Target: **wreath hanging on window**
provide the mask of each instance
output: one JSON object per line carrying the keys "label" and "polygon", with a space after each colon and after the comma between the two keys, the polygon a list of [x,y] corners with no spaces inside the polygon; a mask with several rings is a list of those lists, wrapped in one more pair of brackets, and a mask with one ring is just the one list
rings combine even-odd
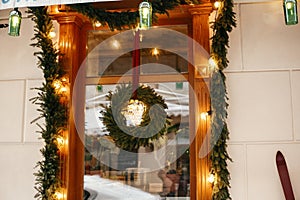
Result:
{"label": "wreath hanging on window", "polygon": [[[132,84],[122,84],[117,86],[115,92],[110,91],[106,98],[110,101],[110,105],[104,107],[104,111],[101,111],[102,117],[100,118],[105,126],[106,131],[108,131],[110,136],[118,147],[127,151],[136,152],[140,146],[145,146],[143,147],[149,146],[153,141],[158,139],[166,134],[168,125],[170,124],[170,120],[167,116],[165,109],[168,108],[162,96],[158,95],[153,88],[144,85],[140,85],[133,94],[133,89]],[[142,114],[141,122],[137,125],[133,125],[129,123],[125,116],[127,111],[128,106],[132,101],[144,103],[144,110]]]}

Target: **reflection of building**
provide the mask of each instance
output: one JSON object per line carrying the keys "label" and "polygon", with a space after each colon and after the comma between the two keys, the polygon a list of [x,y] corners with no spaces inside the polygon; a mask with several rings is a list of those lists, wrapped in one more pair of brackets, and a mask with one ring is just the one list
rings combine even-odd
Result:
{"label": "reflection of building", "polygon": [[[95,133],[100,134],[104,133],[103,125],[100,119],[101,115],[100,113],[103,105],[105,106],[109,104],[109,103],[106,99],[107,92],[115,90],[115,85],[103,85],[102,88],[102,92],[97,91],[97,86],[86,86],[86,105],[85,124],[86,134],[91,134]],[[176,83],[175,82],[171,83],[165,83],[151,84],[147,84],[154,88],[156,92],[164,98],[166,103],[168,107],[167,112],[168,116],[174,116],[174,117],[178,116],[188,118],[189,112],[189,103],[188,88],[188,84],[189,83],[185,82],[182,89],[176,89]],[[187,121],[183,123],[187,123]]]}
{"label": "reflection of building", "polygon": [[[155,88],[156,92],[163,97],[168,106],[167,113],[171,120],[170,128],[166,136],[154,142],[151,147],[140,147],[137,153],[127,152],[116,147],[111,140],[107,139],[108,132],[105,132],[105,128],[100,120],[101,116],[100,113],[103,105],[107,106],[110,102],[106,101],[105,93],[109,91],[114,91],[116,85],[103,85],[100,92],[96,86],[86,86],[86,114],[85,119],[86,129],[86,155],[90,155],[93,157],[85,156],[91,160],[86,160],[86,174],[93,174],[97,173],[105,177],[115,179],[125,183],[152,193],[161,193],[163,189],[163,184],[157,175],[160,170],[172,171],[178,173],[178,177],[183,176],[183,169],[185,169],[184,177],[189,176],[187,169],[189,169],[189,155],[188,151],[189,147],[189,109],[188,82],[183,82],[182,88],[176,88],[176,82],[148,84]],[[189,180],[185,179],[185,186],[182,186],[178,189],[186,188]],[[179,195],[185,196],[187,192],[179,191]],[[179,184],[179,180],[175,184]]]}

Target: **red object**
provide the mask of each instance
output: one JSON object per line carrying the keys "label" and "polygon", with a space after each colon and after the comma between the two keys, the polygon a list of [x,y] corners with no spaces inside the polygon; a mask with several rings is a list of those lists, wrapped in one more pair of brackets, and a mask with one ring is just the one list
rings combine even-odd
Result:
{"label": "red object", "polygon": [[140,51],[139,47],[140,37],[140,32],[138,29],[135,33],[134,40],[133,61],[132,63],[133,65],[132,75],[133,81],[132,85],[133,91],[133,97],[136,98],[136,91],[139,86],[139,82],[140,68]]}
{"label": "red object", "polygon": [[285,159],[283,155],[279,150],[276,155],[276,162],[277,168],[279,175],[282,187],[283,187],[283,189],[285,197],[286,200],[295,200],[291,183],[288,170]]}

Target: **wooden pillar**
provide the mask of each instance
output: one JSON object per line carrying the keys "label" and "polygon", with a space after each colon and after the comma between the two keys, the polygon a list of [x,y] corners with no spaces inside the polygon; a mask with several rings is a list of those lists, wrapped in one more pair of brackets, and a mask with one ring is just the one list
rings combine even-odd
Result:
{"label": "wooden pillar", "polygon": [[[63,181],[66,188],[67,198],[69,200],[79,200],[83,198],[83,187],[84,165],[84,146],[83,142],[84,134],[84,114],[84,87],[85,83],[80,84],[84,86],[74,88],[74,84],[77,77],[77,73],[80,67],[80,46],[81,30],[84,24],[82,18],[76,14],[68,13],[68,15],[55,15],[55,18],[60,25],[59,42],[59,51],[63,54],[61,62],[62,62],[63,66],[69,77],[70,83],[70,100],[69,123],[68,146],[68,150],[64,166],[64,172]],[[75,117],[77,122],[75,124]]]}
{"label": "wooden pillar", "polygon": [[[211,198],[211,185],[206,181],[209,174],[209,154],[202,158],[199,157],[200,149],[204,147],[208,150],[209,146],[208,141],[204,139],[207,136],[210,124],[208,115],[205,120],[200,117],[201,113],[209,111],[210,107],[209,82],[209,78],[201,76],[197,71],[197,55],[194,54],[192,59],[195,61],[195,66],[189,66],[189,79],[193,89],[193,94],[190,94],[191,102],[190,106],[191,111],[193,110],[196,112],[190,114],[191,132],[192,132],[191,136],[193,139],[190,146],[191,167],[190,171],[191,177],[191,183],[190,187],[191,193],[191,200],[207,200]],[[199,5],[191,7],[189,10],[192,16],[192,24],[191,31],[193,40],[200,44],[208,53],[210,53],[209,32],[209,16],[212,11],[212,7],[211,3],[204,3]],[[193,97],[195,101],[191,101]]]}
{"label": "wooden pillar", "polygon": [[210,3],[203,3],[205,4],[200,4],[196,6],[191,7],[189,10],[192,16],[192,21],[193,35],[193,39],[203,46],[204,48],[208,53],[210,50],[210,40],[209,31],[210,27],[209,22],[209,16],[212,11],[212,4]]}

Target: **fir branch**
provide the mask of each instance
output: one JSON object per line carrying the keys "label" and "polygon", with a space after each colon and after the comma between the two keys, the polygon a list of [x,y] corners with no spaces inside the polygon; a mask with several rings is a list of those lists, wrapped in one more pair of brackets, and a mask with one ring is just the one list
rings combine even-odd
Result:
{"label": "fir branch", "polygon": [[57,59],[60,54],[58,50],[56,50],[52,41],[49,35],[53,28],[52,21],[47,12],[47,7],[33,7],[28,9],[32,15],[32,19],[35,23],[35,32],[33,38],[36,42],[30,45],[41,49],[33,54],[38,57],[38,67],[43,70],[45,81],[41,88],[35,88],[39,91],[37,97],[33,99],[33,103],[39,106],[40,118],[45,118],[45,128],[38,124],[41,130],[40,133],[45,144],[43,148],[40,151],[42,155],[43,159],[37,163],[36,167],[39,168],[37,172],[33,174],[36,176],[36,181],[35,188],[37,191],[35,198],[43,200],[49,200],[56,199],[55,194],[56,190],[61,187],[61,181],[59,176],[60,172],[60,163],[59,150],[57,145],[56,138],[60,135],[60,131],[67,125],[68,115],[68,108],[60,102],[61,95],[57,94],[53,85],[53,81],[62,77],[64,74],[60,64]]}
{"label": "fir branch", "polygon": [[[104,25],[108,25],[111,30],[118,29],[116,30],[121,30],[136,27],[138,23],[139,17],[139,11],[125,11],[121,12],[113,11],[107,11],[103,9],[98,9],[94,7],[90,2],[85,4],[73,4],[69,5],[70,8],[88,17],[92,22],[97,21]],[[168,10],[173,10],[177,5],[183,4],[198,3],[198,0],[181,0],[183,1],[177,0],[153,0],[148,2],[150,2],[152,6],[153,16],[154,21],[157,18],[156,14],[164,14],[168,15]]]}
{"label": "fir branch", "polygon": [[213,147],[210,156],[212,173],[214,173],[216,178],[212,193],[212,200],[223,200],[232,199],[229,192],[230,184],[230,174],[227,167],[227,161],[232,161],[227,151],[227,141],[229,138],[229,131],[227,127],[227,115],[228,101],[226,85],[226,77],[223,71],[228,66],[227,49],[229,46],[229,34],[236,25],[235,14],[233,11],[233,4],[232,0],[221,0],[221,6],[218,11],[216,19],[212,26],[213,31],[211,56],[216,62],[218,68],[214,71],[212,75],[210,88],[212,116],[211,131],[211,144]]}

